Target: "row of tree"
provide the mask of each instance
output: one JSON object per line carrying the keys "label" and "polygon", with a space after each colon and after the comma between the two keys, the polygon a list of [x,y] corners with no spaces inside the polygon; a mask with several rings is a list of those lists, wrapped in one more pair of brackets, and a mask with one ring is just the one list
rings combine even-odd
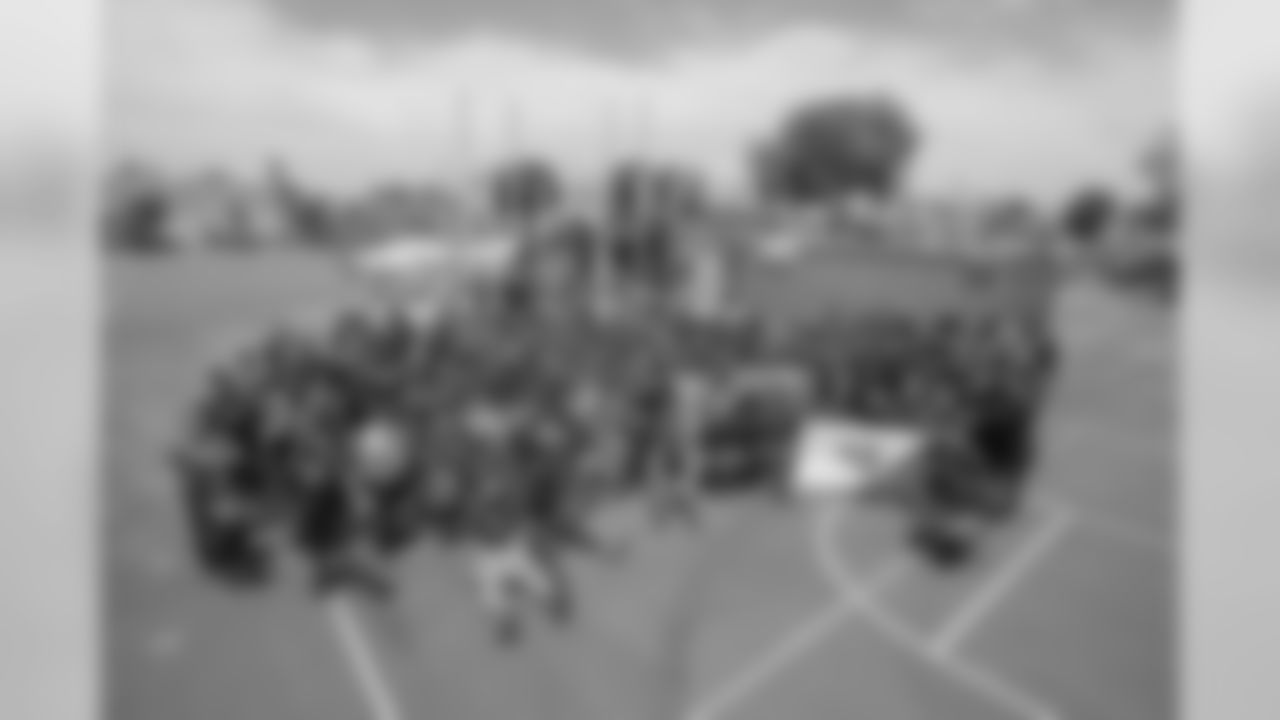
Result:
{"label": "row of tree", "polygon": [[[878,95],[821,98],[797,109],[747,155],[759,202],[771,207],[822,206],[852,198],[886,201],[900,193],[924,138],[909,111],[889,96]],[[308,187],[277,163],[250,193],[274,213],[289,240],[322,246],[404,232],[423,232],[458,219],[460,204],[448,191],[424,186],[385,185],[358,199],[341,201]],[[1142,160],[1150,195],[1135,207],[1127,206],[1117,193],[1097,184],[1084,187],[1061,208],[1057,218],[1043,218],[1072,237],[1088,245],[1116,227],[1119,218],[1137,218],[1141,226],[1168,237],[1175,233],[1180,203],[1177,149],[1172,137],[1165,137]],[[621,163],[606,177],[603,195],[609,216],[623,221],[656,211],[683,217],[708,211],[713,201],[704,180],[693,168],[676,164],[632,160]],[[494,170],[486,188],[488,216],[522,229],[562,210],[570,202],[571,189],[552,160],[535,157],[515,158]],[[165,246],[166,217],[184,212],[169,183],[136,168],[113,183],[107,202],[106,233],[113,246],[131,249],[159,248]],[[229,231],[231,235],[250,232],[242,228]]]}
{"label": "row of tree", "polygon": [[[885,197],[899,186],[917,143],[917,133],[906,111],[886,97],[850,97],[818,101],[799,110],[750,157],[761,198],[773,203],[817,202],[854,193]],[[243,184],[240,191],[281,217],[294,239],[321,244],[363,235],[376,235],[431,224],[431,219],[414,215],[448,214],[439,207],[450,205],[446,191],[393,185],[378,188],[359,200],[341,202],[306,186],[277,163],[269,168],[262,182]],[[163,248],[168,218],[183,211],[181,194],[189,185],[162,176],[137,163],[120,168],[110,181],[104,226],[112,246],[137,250]],[[620,163],[606,180],[605,196],[612,212],[622,217],[653,205],[680,214],[705,210],[711,195],[696,170],[676,164],[633,160]],[[546,158],[516,158],[494,170],[488,187],[489,211],[504,221],[523,225],[555,211],[565,204],[570,190],[553,162]],[[235,181],[221,177],[221,188]]]}
{"label": "row of tree", "polygon": [[1119,192],[1101,185],[1085,186],[1068,202],[1061,219],[1062,226],[1097,270],[1122,285],[1147,295],[1166,299],[1177,293],[1182,268],[1180,240],[1184,213],[1183,169],[1176,139],[1168,134],[1149,149],[1141,159],[1144,192],[1135,198],[1128,198]]}

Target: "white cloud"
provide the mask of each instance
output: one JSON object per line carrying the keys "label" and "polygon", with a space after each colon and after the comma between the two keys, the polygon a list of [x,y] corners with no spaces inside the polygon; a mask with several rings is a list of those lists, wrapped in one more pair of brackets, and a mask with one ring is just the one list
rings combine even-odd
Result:
{"label": "white cloud", "polygon": [[96,56],[96,16],[88,0],[57,0],[45,3],[0,3],[0,46],[4,57],[0,64],[0,138],[8,139],[39,128],[43,133],[53,130],[82,132],[91,125],[95,99],[92,94]]}
{"label": "white cloud", "polygon": [[95,70],[98,58],[94,41],[97,36],[96,16],[90,0],[56,0],[42,3],[0,3],[0,119],[0,239],[6,244],[15,238],[26,238],[33,226],[70,225],[73,212],[87,196],[85,179],[97,109]]}
{"label": "white cloud", "polygon": [[1272,142],[1274,123],[1260,121],[1263,116],[1273,117],[1273,107],[1280,104],[1280,43],[1275,43],[1274,28],[1280,17],[1280,7],[1268,0],[1219,0],[1213,3],[1192,3],[1185,19],[1185,112],[1199,156],[1214,171],[1232,172],[1254,162],[1257,156],[1255,144]]}
{"label": "white cloud", "polygon": [[184,167],[214,161],[248,167],[270,151],[286,156],[305,172],[337,187],[352,187],[389,174],[444,175],[468,171],[514,148],[549,152],[576,169],[589,170],[630,146],[692,159],[725,179],[733,176],[744,148],[798,99],[844,88],[890,89],[907,100],[925,127],[926,143],[916,174],[922,187],[1052,193],[1088,177],[1117,177],[1129,171],[1140,144],[1169,117],[1172,88],[1165,48],[1100,48],[1093,63],[1072,68],[1022,60],[973,60],[946,54],[924,40],[916,43],[830,26],[795,24],[754,36],[688,45],[645,64],[623,64],[530,39],[496,35],[460,37],[446,43],[409,49],[380,47],[365,37],[304,33],[246,0],[128,0],[110,18],[113,76],[109,87],[113,136],[119,149],[142,150]]}
{"label": "white cloud", "polygon": [[1277,240],[1280,224],[1280,137],[1274,130],[1280,126],[1280,48],[1270,31],[1280,19],[1280,6],[1267,0],[1220,0],[1214,3],[1193,4],[1185,21],[1186,87],[1185,110],[1195,165],[1193,175],[1195,203],[1191,240],[1199,283],[1210,293],[1238,293],[1253,301],[1264,295],[1273,303],[1280,298],[1280,244]]}

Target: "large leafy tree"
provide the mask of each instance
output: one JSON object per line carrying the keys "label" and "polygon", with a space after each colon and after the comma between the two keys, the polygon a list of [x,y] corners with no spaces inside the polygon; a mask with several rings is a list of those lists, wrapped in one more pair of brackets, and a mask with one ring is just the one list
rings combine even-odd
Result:
{"label": "large leafy tree", "polygon": [[1091,184],[1081,189],[1069,199],[1063,211],[1061,222],[1063,230],[1074,240],[1082,244],[1093,245],[1101,241],[1104,235],[1114,224],[1120,213],[1120,203],[1110,191],[1103,187]]}
{"label": "large leafy tree", "polygon": [[494,212],[507,221],[525,224],[541,219],[558,207],[563,200],[564,189],[559,175],[551,164],[541,159],[527,158],[512,161],[498,168],[491,180],[490,199]]}
{"label": "large leafy tree", "polygon": [[310,245],[325,245],[335,240],[339,230],[338,208],[319,191],[305,184],[281,161],[275,161],[269,167],[267,173],[267,188],[273,202],[277,203],[291,234],[300,242]]}
{"label": "large leafy tree", "polygon": [[890,97],[879,95],[823,98],[800,108],[786,120],[777,136],[763,146],[755,157],[757,182],[761,193],[770,198],[793,202],[817,202],[855,195],[883,198],[898,192],[920,141],[919,131],[906,109]]}
{"label": "large leafy tree", "polygon": [[170,208],[170,202],[164,179],[150,167],[137,162],[125,162],[114,168],[108,177],[103,207],[103,232],[109,248],[126,252],[154,253],[165,249],[167,244],[166,225]]}

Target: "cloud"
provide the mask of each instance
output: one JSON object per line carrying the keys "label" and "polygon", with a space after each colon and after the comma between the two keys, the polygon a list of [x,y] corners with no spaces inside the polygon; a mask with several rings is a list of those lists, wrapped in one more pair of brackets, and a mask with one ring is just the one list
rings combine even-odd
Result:
{"label": "cloud", "polygon": [[109,80],[109,118],[114,148],[138,151],[184,168],[215,162],[248,169],[270,154],[287,157],[301,172],[336,189],[352,189],[386,176],[449,176],[477,171],[507,152],[526,150],[550,153],[573,170],[589,172],[622,153],[638,148],[695,162],[720,180],[733,181],[745,147],[805,97],[847,89],[887,89],[904,98],[924,127],[926,142],[916,173],[920,186],[984,192],[1021,191],[1052,195],[1085,179],[1123,177],[1140,147],[1169,118],[1172,84],[1166,47],[1100,46],[1078,65],[1017,58],[997,59],[960,56],[928,43],[827,24],[785,23],[752,35],[700,39],[643,62],[613,60],[530,37],[507,34],[473,34],[417,47],[380,45],[368,36],[302,31],[248,0],[125,0],[108,20],[113,75]]}
{"label": "cloud", "polygon": [[93,40],[96,36],[95,15],[87,0],[61,0],[53,3],[0,3],[0,41],[4,48],[4,62],[0,62],[0,138],[7,139],[24,134],[34,129],[84,132],[92,123],[95,98],[92,94],[96,49]]}
{"label": "cloud", "polygon": [[0,3],[0,41],[5,59],[0,64],[0,243],[7,245],[15,239],[25,241],[38,228],[70,226],[89,193],[85,177],[97,118],[94,68],[98,61],[94,40],[97,36],[96,17],[89,0],[61,0],[50,3]]}
{"label": "cloud", "polygon": [[1221,0],[1214,4],[1197,4],[1189,8],[1185,23],[1188,28],[1183,46],[1185,50],[1185,115],[1200,158],[1212,172],[1233,172],[1256,161],[1255,144],[1268,142],[1274,134],[1274,125],[1258,121],[1264,116],[1273,119],[1280,104],[1280,45],[1275,42],[1273,29],[1280,18],[1280,7],[1264,0]]}
{"label": "cloud", "polygon": [[1190,7],[1186,21],[1189,31],[1183,44],[1186,58],[1185,113],[1193,163],[1194,221],[1187,241],[1193,253],[1201,294],[1240,294],[1252,301],[1264,296],[1273,304],[1280,299],[1280,242],[1276,242],[1280,219],[1280,138],[1274,130],[1280,125],[1280,48],[1266,28],[1273,28],[1280,17],[1280,7],[1265,0],[1222,0],[1216,4]]}

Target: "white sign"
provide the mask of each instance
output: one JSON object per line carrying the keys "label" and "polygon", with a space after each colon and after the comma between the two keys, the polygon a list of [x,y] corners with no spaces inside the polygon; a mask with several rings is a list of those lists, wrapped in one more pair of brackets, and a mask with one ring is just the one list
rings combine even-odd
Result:
{"label": "white sign", "polygon": [[864,490],[872,483],[906,464],[918,453],[923,444],[923,437],[917,429],[898,426],[870,425],[843,419],[826,418],[812,421],[805,427],[797,444],[792,469],[792,487],[798,494],[814,497],[847,496]]}

